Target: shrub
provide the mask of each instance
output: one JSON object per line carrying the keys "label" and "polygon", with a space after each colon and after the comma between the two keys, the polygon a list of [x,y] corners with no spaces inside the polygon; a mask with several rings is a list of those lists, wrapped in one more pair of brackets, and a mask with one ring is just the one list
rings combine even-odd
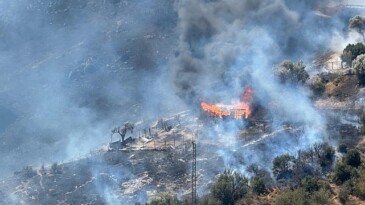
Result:
{"label": "shrub", "polygon": [[305,68],[305,64],[301,61],[296,62],[298,63],[294,63],[288,60],[285,60],[279,65],[274,68],[274,74],[280,79],[282,83],[296,84],[300,83],[303,84],[309,79],[309,75],[306,71]]}
{"label": "shrub", "polygon": [[343,204],[345,204],[347,200],[349,195],[351,192],[351,185],[350,187],[349,183],[344,183],[340,188],[338,195],[339,201]]}
{"label": "shrub", "polygon": [[[207,196],[206,196],[202,199],[201,200],[199,204],[200,205],[221,205],[222,203],[220,201],[209,195]],[[190,203],[186,203],[183,205],[188,204],[192,204]]]}
{"label": "shrub", "polygon": [[319,190],[320,186],[317,179],[314,177],[306,177],[304,180],[302,185],[304,189],[306,192],[310,192],[311,193]]}
{"label": "shrub", "polygon": [[360,154],[356,149],[350,149],[346,155],[344,159],[344,160],[346,164],[354,167],[358,167],[361,163],[361,159]]}
{"label": "shrub", "polygon": [[321,77],[317,76],[314,78],[313,79],[311,84],[311,88],[314,94],[318,96],[324,95],[323,94],[325,90],[326,83],[323,81]]}
{"label": "shrub", "polygon": [[338,185],[344,184],[343,183],[351,178],[352,174],[352,168],[346,164],[342,163],[337,163],[339,164],[336,164],[334,171],[333,181]]}
{"label": "shrub", "polygon": [[286,154],[274,158],[273,163],[273,168],[272,168],[274,176],[276,176],[277,179],[286,178],[290,178],[292,174],[291,172],[292,170],[290,164],[294,161],[294,157],[290,155]]}
{"label": "shrub", "polygon": [[21,172],[24,179],[25,178],[30,178],[38,174],[37,173],[32,167],[33,166],[26,166],[26,168],[25,166]]}
{"label": "shrub", "polygon": [[254,193],[258,194],[258,195],[262,194],[266,192],[266,187],[264,181],[262,177],[257,176],[253,178],[251,182],[251,187]]}
{"label": "shrub", "polygon": [[53,163],[51,166],[51,168],[50,172],[53,174],[60,174],[61,172],[61,168],[57,163]]}
{"label": "shrub", "polygon": [[353,69],[354,69],[357,76],[360,84],[363,85],[365,84],[365,54],[361,54],[356,57],[357,58],[353,60],[352,65]]}
{"label": "shrub", "polygon": [[288,191],[280,193],[280,194],[275,197],[275,205],[305,205],[306,203],[306,196],[307,196],[306,192],[302,189],[297,189],[293,191]]}
{"label": "shrub", "polygon": [[334,161],[334,157],[335,151],[332,146],[328,145],[330,144],[324,143],[326,144],[321,144],[320,147],[319,162],[322,167],[324,167],[332,165]]}
{"label": "shrub", "polygon": [[176,195],[172,195],[167,193],[160,193],[156,195],[150,200],[150,202],[146,205],[182,205],[183,203],[177,199]]}
{"label": "shrub", "polygon": [[347,153],[347,146],[345,144],[341,144],[339,145],[337,150],[339,151],[337,152],[343,153]]}
{"label": "shrub", "polygon": [[359,43],[355,44],[348,44],[343,51],[342,55],[341,56],[341,60],[347,64],[349,66],[351,66],[354,59],[356,59],[356,57],[362,54],[365,54],[365,47],[363,43]]}
{"label": "shrub", "polygon": [[248,191],[248,179],[242,175],[236,172],[228,170],[229,171],[226,170],[225,172],[218,177],[218,179],[211,189],[211,195],[218,200],[224,205],[232,205],[238,200],[244,196]]}
{"label": "shrub", "polygon": [[365,198],[365,168],[363,167],[362,166],[359,170],[358,176],[353,180],[353,191],[355,195],[364,200]]}
{"label": "shrub", "polygon": [[331,195],[329,191],[324,189],[320,189],[320,190],[315,192],[311,194],[308,202],[310,202],[307,204],[314,205],[325,205],[330,203],[330,199]]}

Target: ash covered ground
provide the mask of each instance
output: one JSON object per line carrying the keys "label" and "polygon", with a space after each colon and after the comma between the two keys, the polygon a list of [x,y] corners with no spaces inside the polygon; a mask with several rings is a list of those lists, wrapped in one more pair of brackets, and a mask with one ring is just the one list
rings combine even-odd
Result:
{"label": "ash covered ground", "polygon": [[[297,124],[284,124],[280,127],[273,129],[268,119],[253,119],[240,122],[230,120],[212,119],[203,113],[199,116],[194,116],[191,111],[184,111],[149,123],[138,122],[133,132],[126,135],[135,139],[135,141],[119,149],[113,149],[106,144],[79,159],[62,163],[55,163],[49,166],[33,167],[27,166],[20,170],[15,172],[13,176],[2,180],[0,186],[2,204],[132,204],[146,201],[158,193],[177,193],[182,197],[190,196],[191,190],[192,140],[197,144],[197,174],[198,194],[203,195],[207,193],[219,174],[228,169],[239,170],[248,174],[247,168],[254,164],[265,169],[269,173],[273,158],[279,153],[294,153],[303,149],[302,140],[309,140],[303,135],[304,129],[303,125]],[[351,110],[342,109],[343,117],[336,117],[329,125],[328,132],[335,134],[332,138],[334,142],[347,140],[341,134],[348,137],[348,132],[358,132],[358,120],[359,114]],[[113,134],[111,142],[120,140],[118,135]],[[337,112],[326,110],[329,118]],[[252,117],[261,118],[260,113],[254,112]],[[357,142],[352,136],[350,142]],[[269,175],[267,180],[272,180]]]}

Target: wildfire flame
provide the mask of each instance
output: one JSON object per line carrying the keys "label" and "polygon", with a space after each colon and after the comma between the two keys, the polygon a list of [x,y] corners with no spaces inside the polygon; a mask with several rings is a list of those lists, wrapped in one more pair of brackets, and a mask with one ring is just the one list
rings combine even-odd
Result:
{"label": "wildfire flame", "polygon": [[246,119],[250,116],[251,112],[250,105],[250,100],[252,96],[253,92],[252,88],[246,88],[243,94],[240,102],[235,104],[230,105],[220,104],[210,104],[206,102],[201,102],[201,106],[202,110],[209,114],[209,116],[218,118],[222,118],[232,116],[236,119],[242,119],[243,117]]}

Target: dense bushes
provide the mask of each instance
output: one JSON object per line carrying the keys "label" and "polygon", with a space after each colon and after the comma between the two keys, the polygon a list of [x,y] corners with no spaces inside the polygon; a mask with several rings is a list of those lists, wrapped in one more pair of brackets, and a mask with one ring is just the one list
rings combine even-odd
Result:
{"label": "dense bushes", "polygon": [[362,43],[358,43],[356,44],[348,44],[343,51],[343,52],[341,56],[341,60],[347,64],[349,66],[351,66],[354,59],[355,61],[356,57],[362,54],[365,54],[365,45]]}
{"label": "dense bushes", "polygon": [[258,195],[262,194],[266,192],[266,188],[264,180],[262,177],[257,176],[253,178],[250,185],[251,185],[253,192]]}
{"label": "dense bushes", "polygon": [[217,182],[213,185],[211,189],[211,193],[212,197],[216,199],[222,203],[224,205],[232,205],[238,200],[244,196],[248,191],[248,179],[242,175],[236,172],[230,171],[225,171],[224,173],[219,176]]}
{"label": "dense bushes", "polygon": [[286,83],[295,85],[299,84],[303,84],[309,79],[309,75],[305,69],[305,64],[301,61],[294,63],[288,60],[284,60],[279,66],[274,67],[274,74],[279,78],[282,83]]}
{"label": "dense bushes", "polygon": [[330,204],[330,202],[331,194],[329,190],[325,188],[321,188],[315,191],[311,191],[309,192],[302,188],[299,188],[294,190],[284,191],[279,194],[275,197],[275,205],[323,205]]}
{"label": "dense bushes", "polygon": [[[360,153],[354,149],[349,149],[344,145],[339,146],[339,150],[344,154],[343,159],[338,161],[332,173],[335,150],[328,144],[315,144],[310,149],[298,152],[297,156],[286,154],[278,156],[273,160],[272,172],[277,180],[275,185],[268,186],[266,185],[272,183],[267,179],[268,175],[267,171],[254,164],[247,167],[247,171],[251,177],[250,181],[243,175],[238,172],[228,170],[219,175],[216,182],[211,187],[211,193],[197,200],[199,205],[236,205],[257,204],[296,205],[318,205],[333,204],[332,200],[333,194],[337,194],[338,199],[345,204],[348,200],[348,195],[353,194],[361,199],[365,199],[365,167],[361,162]],[[190,204],[191,200],[177,200],[176,196],[162,195],[154,198],[146,205],[159,205],[166,204],[175,205]],[[339,186],[338,192],[332,189],[329,183],[331,181],[323,178],[328,174],[330,174],[332,181]],[[269,202],[266,194],[271,193],[278,188],[281,190]],[[282,187],[279,181],[286,181]],[[329,172],[325,172],[327,167],[331,168]]]}
{"label": "dense bushes", "polygon": [[316,96],[321,96],[325,92],[325,88],[326,84],[323,79],[319,76],[315,76],[311,81],[310,87],[313,92]]}
{"label": "dense bushes", "polygon": [[351,178],[352,174],[352,169],[349,165],[339,162],[341,163],[336,164],[334,171],[333,181],[338,185],[344,184],[343,183]]}
{"label": "dense bushes", "polygon": [[358,167],[361,163],[360,153],[355,149],[350,149],[347,153],[344,159],[344,162],[348,165],[352,166],[353,167]]}
{"label": "dense bushes", "polygon": [[358,55],[352,63],[352,68],[354,69],[357,76],[360,84],[363,85],[365,85],[365,54],[360,54],[362,55]]}
{"label": "dense bushes", "polygon": [[353,181],[352,183],[353,187],[353,191],[354,195],[355,195],[364,200],[365,200],[365,167],[361,167],[357,172],[356,176]]}
{"label": "dense bushes", "polygon": [[292,174],[292,170],[291,163],[293,163],[294,159],[294,157],[290,155],[287,154],[279,156],[273,159],[273,166],[272,170],[275,177],[276,175],[276,179],[289,178],[290,178]]}

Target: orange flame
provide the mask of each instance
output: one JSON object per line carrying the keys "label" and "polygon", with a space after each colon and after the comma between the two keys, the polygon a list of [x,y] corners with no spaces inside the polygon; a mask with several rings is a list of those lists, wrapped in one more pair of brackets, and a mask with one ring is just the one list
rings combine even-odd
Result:
{"label": "orange flame", "polygon": [[250,106],[250,102],[249,102],[252,96],[253,91],[252,88],[247,88],[244,93],[242,97],[241,102],[231,105],[219,104],[213,105],[215,104],[210,104],[206,102],[201,102],[201,106],[202,110],[209,114],[209,116],[219,118],[227,117],[232,116],[236,119],[242,119],[243,117],[246,119],[250,116],[251,112]]}

